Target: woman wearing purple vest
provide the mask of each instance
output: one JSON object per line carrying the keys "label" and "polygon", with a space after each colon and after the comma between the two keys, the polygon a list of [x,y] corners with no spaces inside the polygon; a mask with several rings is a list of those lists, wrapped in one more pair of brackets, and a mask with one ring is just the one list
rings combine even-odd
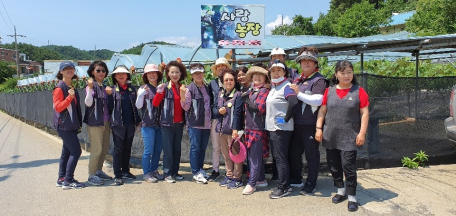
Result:
{"label": "woman wearing purple vest", "polygon": [[248,71],[245,79],[253,84],[252,88],[241,95],[245,104],[244,110],[245,128],[245,143],[247,146],[248,158],[250,170],[249,180],[246,186],[242,192],[245,195],[249,195],[255,192],[257,187],[264,187],[268,185],[265,176],[265,170],[263,162],[263,157],[269,157],[269,139],[265,128],[266,100],[269,93],[269,89],[265,87],[265,84],[269,82],[267,69],[257,66],[252,66]]}
{"label": "woman wearing purple vest", "polygon": [[135,127],[140,125],[140,120],[139,115],[135,106],[136,100],[136,89],[130,84],[131,76],[129,70],[124,66],[117,66],[112,73],[112,79],[115,85],[112,88],[116,90],[112,94],[112,98],[109,97],[110,101],[108,104],[109,109],[112,110],[111,123],[111,127],[114,145],[113,160],[113,166],[116,185],[123,185],[124,183],[122,179],[136,179],[136,176],[130,173],[129,163],[131,155],[131,149],[135,132]]}
{"label": "woman wearing purple vest", "polygon": [[142,120],[142,126],[141,130],[143,138],[144,148],[142,159],[142,165],[144,174],[143,178],[146,182],[155,183],[159,180],[163,180],[163,175],[157,170],[160,157],[162,150],[162,143],[161,128],[159,124],[159,108],[151,106],[157,90],[158,83],[162,80],[163,74],[155,64],[149,64],[145,66],[142,78],[145,84],[138,89],[138,96],[136,102],[136,107],[140,112],[140,116]]}
{"label": "woman wearing purple vest", "polygon": [[165,75],[168,82],[161,84],[157,87],[157,93],[153,100],[153,107],[161,107],[160,122],[162,134],[163,150],[163,170],[166,182],[171,183],[175,183],[175,180],[182,180],[183,176],[178,173],[181,155],[181,145],[184,123],[184,110],[182,110],[180,93],[181,81],[185,80],[187,73],[185,66],[181,63],[177,61],[170,61],[165,68]]}
{"label": "woman wearing purple vest", "polygon": [[57,182],[57,186],[63,188],[64,190],[73,188],[78,189],[85,187],[84,183],[79,183],[74,177],[74,172],[80,156],[82,152],[77,135],[82,127],[82,116],[80,104],[81,103],[79,95],[72,85],[72,79],[78,78],[75,74],[75,66],[70,60],[61,62],[59,71],[56,76],[59,81],[53,91],[53,101],[54,113],[53,126],[63,141],[62,151],[59,163],[59,174]]}
{"label": "woman wearing purple vest", "polygon": [[215,99],[214,103],[218,104],[212,108],[212,113],[217,119],[216,126],[216,130],[224,159],[225,159],[226,175],[224,180],[219,185],[223,187],[227,187],[229,189],[235,189],[243,185],[241,177],[242,177],[242,163],[235,163],[231,160],[229,152],[229,147],[233,138],[238,138],[238,130],[242,130],[241,116],[243,112],[243,104],[241,96],[241,92],[235,89],[236,79],[236,72],[230,69],[226,69],[221,71],[219,78],[223,83],[223,88]]}
{"label": "woman wearing purple vest", "polygon": [[98,186],[103,184],[103,180],[112,180],[112,177],[103,172],[102,169],[107,153],[109,149],[111,128],[110,127],[108,105],[107,107],[108,95],[112,95],[112,90],[110,87],[103,84],[103,80],[107,77],[108,71],[107,65],[102,61],[94,61],[89,67],[87,73],[89,76],[88,84],[86,88],[85,109],[85,113],[83,122],[87,124],[87,130],[90,142],[89,173],[88,182],[89,184]]}
{"label": "woman wearing purple vest", "polygon": [[[298,100],[298,104],[294,111],[294,129],[289,148],[290,180],[291,187],[303,187],[300,192],[303,195],[314,192],[316,187],[320,163],[320,158],[319,143],[314,138],[316,130],[315,127],[319,106],[321,105],[323,94],[327,86],[326,79],[319,72],[317,55],[319,51],[314,47],[307,47],[303,46],[295,60],[301,66],[302,72],[292,83],[291,87],[297,95]],[[302,156],[304,152],[307,163],[308,171],[308,175],[304,184],[302,180],[303,164]]]}
{"label": "woman wearing purple vest", "polygon": [[[331,172],[334,182],[334,186],[338,188],[337,194],[332,199],[332,203],[339,203],[348,198],[348,211],[358,211],[358,204],[355,197],[357,184],[356,162],[357,150],[364,145],[369,118],[368,104],[369,106],[368,96],[364,89],[358,86],[353,72],[353,66],[349,61],[343,60],[336,63],[334,76],[332,82],[335,86],[327,89],[324,94],[322,104],[319,111],[316,124],[316,132],[315,137],[317,141],[321,142],[326,149],[328,166]],[[343,179],[345,174],[345,189]]]}
{"label": "woman wearing purple vest", "polygon": [[207,146],[209,139],[211,124],[211,113],[210,104],[211,100],[208,88],[204,82],[204,69],[203,65],[199,63],[190,65],[190,71],[193,82],[186,88],[183,84],[180,89],[182,107],[186,112],[186,122],[188,129],[188,133],[190,137],[190,142],[191,146],[190,151],[190,165],[193,176],[193,180],[199,183],[207,184],[207,178],[209,177],[203,169],[203,165]]}

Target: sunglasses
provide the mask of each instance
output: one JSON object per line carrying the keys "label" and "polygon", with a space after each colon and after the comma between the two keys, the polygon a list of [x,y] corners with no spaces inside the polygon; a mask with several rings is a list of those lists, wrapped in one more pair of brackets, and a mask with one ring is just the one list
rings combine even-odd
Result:
{"label": "sunglasses", "polygon": [[101,73],[99,72],[104,73],[107,71],[103,69],[99,70],[101,69],[96,69],[98,70],[94,70],[98,73]]}

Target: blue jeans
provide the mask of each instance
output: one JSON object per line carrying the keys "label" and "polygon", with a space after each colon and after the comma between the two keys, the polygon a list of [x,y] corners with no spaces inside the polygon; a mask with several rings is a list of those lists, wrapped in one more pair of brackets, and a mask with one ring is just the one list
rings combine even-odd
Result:
{"label": "blue jeans", "polygon": [[190,139],[191,146],[190,151],[190,164],[193,175],[194,175],[200,171],[203,167],[203,165],[205,157],[206,149],[208,144],[210,132],[210,129],[198,129],[189,127],[188,132]]}
{"label": "blue jeans", "polygon": [[160,157],[162,149],[162,136],[160,127],[142,127],[141,130],[143,138],[144,148],[142,159],[142,163],[143,169],[144,174],[151,173],[157,170]]}
{"label": "blue jeans", "polygon": [[63,141],[63,145],[60,159],[59,164],[59,178],[65,177],[66,180],[71,181],[74,177],[74,173],[79,159],[82,152],[77,135],[78,131],[74,130],[67,131],[58,129],[57,131],[59,135]]}

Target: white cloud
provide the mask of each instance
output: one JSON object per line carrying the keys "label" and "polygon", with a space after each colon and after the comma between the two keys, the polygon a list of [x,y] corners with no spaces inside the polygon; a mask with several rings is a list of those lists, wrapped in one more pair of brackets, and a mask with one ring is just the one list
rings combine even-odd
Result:
{"label": "white cloud", "polygon": [[183,36],[169,36],[167,37],[163,37],[154,39],[154,41],[161,41],[169,43],[176,44],[184,46],[188,46],[192,47],[197,46],[201,43],[200,38],[190,38]]}
{"label": "white cloud", "polygon": [[[265,31],[266,35],[270,35],[273,29],[274,29],[278,26],[282,25],[282,15],[277,15],[277,19],[274,21],[267,24],[266,27]],[[283,17],[283,22],[284,26],[286,24],[290,25],[292,23],[292,19],[288,16],[284,16],[286,17]]]}

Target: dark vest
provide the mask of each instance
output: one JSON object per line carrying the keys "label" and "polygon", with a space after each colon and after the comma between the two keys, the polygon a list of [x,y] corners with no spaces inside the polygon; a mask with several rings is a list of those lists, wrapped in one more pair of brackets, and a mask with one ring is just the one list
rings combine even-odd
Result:
{"label": "dark vest", "polygon": [[361,118],[359,104],[360,106],[359,95],[359,85],[353,85],[348,94],[344,98],[340,99],[336,92],[336,87],[329,88],[327,98],[327,110],[325,118],[323,133],[323,139],[322,143],[325,148],[332,149],[337,149],[345,151],[354,151],[358,149],[356,143],[356,138],[360,130]]}
{"label": "dark vest", "polygon": [[[300,100],[298,100],[298,105],[294,108],[293,112],[294,116],[294,124],[316,125],[316,122],[318,113],[318,109],[313,113],[310,105],[307,105]],[[304,80],[303,82],[295,83],[294,84],[298,85],[299,89],[300,92],[304,93],[307,91],[312,91],[313,85],[318,81],[322,79],[326,79],[321,74],[317,72],[309,79]],[[304,111],[303,113],[303,106],[305,106]]]}
{"label": "dark vest", "polygon": [[[123,117],[122,112],[122,96],[119,91],[119,87],[116,85],[112,87],[114,91],[113,91],[112,95],[113,99],[113,109],[110,120],[111,122],[111,126],[112,128],[119,127],[123,127],[124,125]],[[127,92],[130,88],[131,90],[129,96],[131,109],[133,110],[133,116],[132,123],[137,126],[140,122],[140,120],[139,115],[135,106],[136,100],[136,89],[130,84],[128,84]]]}
{"label": "dark vest", "polygon": [[[73,120],[71,120],[70,114],[67,109],[66,109],[59,113],[54,109],[54,111],[53,126],[55,130],[63,130],[67,131],[72,130],[79,130],[82,126],[82,113],[80,105],[80,99],[79,94],[77,90],[75,90],[75,96],[77,103],[73,100],[71,102]],[[69,94],[68,95],[68,90],[70,89],[61,79],[57,84],[55,88],[60,88],[62,91],[64,96],[63,99],[67,98]]]}
{"label": "dark vest", "polygon": [[[104,124],[104,112],[103,114],[105,102],[106,104],[107,102],[106,91],[104,90],[106,86],[105,85],[101,86],[95,83],[93,87],[93,102],[92,106],[88,107],[89,106],[85,106],[85,113],[83,122],[87,124],[89,126],[103,126]],[[90,90],[87,94],[91,94]]]}
{"label": "dark vest", "polygon": [[[171,126],[174,122],[173,123],[174,115],[174,96],[173,92],[172,85],[169,81],[165,83],[164,92],[164,96],[163,100],[160,105],[160,106],[164,107],[163,108],[160,114],[160,125],[163,126]],[[179,89],[176,90],[179,91]]]}
{"label": "dark vest", "polygon": [[[265,114],[264,112],[261,116],[255,111],[253,111],[249,109],[247,103],[245,106],[245,129],[254,130],[265,130]],[[249,96],[249,100],[255,102],[259,99],[257,99],[260,92],[268,91],[268,89],[264,88],[260,88],[259,90],[251,92]]]}
{"label": "dark vest", "polygon": [[[147,84],[148,88],[149,88],[148,93],[148,94],[144,96],[144,101],[143,106],[140,111],[142,113],[140,114],[142,121],[142,127],[154,127],[159,126],[159,123],[160,107],[153,107],[152,102],[156,94],[156,87],[152,86],[151,84]],[[147,101],[151,102],[149,103],[151,104],[147,104]]]}
{"label": "dark vest", "polygon": [[[222,88],[219,84],[219,79],[217,78],[213,80],[212,80],[209,85],[209,91],[208,93],[211,97],[211,108],[212,110],[213,106],[217,106],[218,105],[213,102],[217,101],[217,97],[219,96],[219,93]],[[211,119],[215,119],[217,117],[213,115],[212,114]]]}
{"label": "dark vest", "polygon": [[219,116],[216,127],[216,132],[220,133],[221,134],[231,135],[232,133],[233,121],[234,116],[233,114],[235,106],[235,102],[237,97],[240,97],[241,93],[240,91],[235,90],[234,93],[232,92],[227,97],[224,93],[224,91],[220,91],[218,100],[217,109],[224,107],[226,108],[226,114],[220,117]]}
{"label": "dark vest", "polygon": [[[193,81],[188,87],[187,87],[191,95],[192,102],[188,111],[186,111],[186,116],[187,126],[190,127],[204,127],[205,121],[206,115],[205,117],[204,97],[202,92]],[[203,85],[202,88],[206,88],[206,93],[210,94],[209,90],[206,85]]]}

